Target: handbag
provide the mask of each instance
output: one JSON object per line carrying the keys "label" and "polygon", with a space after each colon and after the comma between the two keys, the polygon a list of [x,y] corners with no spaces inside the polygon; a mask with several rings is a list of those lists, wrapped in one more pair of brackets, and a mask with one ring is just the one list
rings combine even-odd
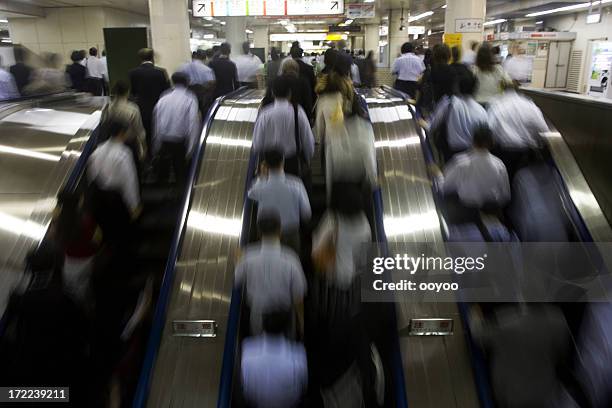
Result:
{"label": "handbag", "polygon": [[334,270],[336,258],[338,231],[338,223],[335,215],[330,218],[333,225],[331,234],[329,234],[325,242],[318,250],[313,252],[312,257],[315,271],[322,274],[328,274]]}

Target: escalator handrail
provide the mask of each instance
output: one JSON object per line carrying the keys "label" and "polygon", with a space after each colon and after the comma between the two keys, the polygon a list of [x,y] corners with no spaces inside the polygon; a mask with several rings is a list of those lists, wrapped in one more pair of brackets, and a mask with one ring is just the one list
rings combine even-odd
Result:
{"label": "escalator handrail", "polygon": [[157,301],[153,321],[146,348],[145,355],[133,401],[133,408],[139,408],[144,407],[147,400],[154,367],[165,322],[165,317],[171,290],[174,279],[176,264],[177,263],[189,211],[192,192],[192,187],[196,177],[200,162],[204,153],[206,140],[216,113],[225,99],[234,96],[243,91],[246,87],[242,87],[226,95],[218,97],[208,111],[204,123],[199,142],[194,152],[187,183],[188,187],[181,203],[181,210],[174,233],[163,277],[159,295]]}

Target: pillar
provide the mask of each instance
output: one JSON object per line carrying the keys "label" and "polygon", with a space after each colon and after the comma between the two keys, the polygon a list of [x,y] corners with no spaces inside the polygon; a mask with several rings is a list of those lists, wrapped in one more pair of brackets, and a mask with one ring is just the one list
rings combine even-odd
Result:
{"label": "pillar", "polygon": [[[266,60],[267,60],[269,51],[269,30],[268,26],[257,26],[253,28],[253,46],[259,48],[264,48],[265,52]],[[265,63],[266,61],[262,61]]]}
{"label": "pillar", "polygon": [[[402,13],[401,9],[390,10],[388,35],[389,41],[389,51],[390,67],[393,62],[401,53],[401,45],[406,42],[410,41],[407,27],[408,27],[409,10],[404,9],[403,15],[404,19],[402,23],[401,18]],[[404,30],[400,30],[401,23],[405,26]]]}
{"label": "pillar", "polygon": [[226,21],[225,30],[225,36],[226,40],[231,46],[231,52],[232,56],[242,55],[242,43],[247,40],[246,29],[246,17],[228,17],[224,20]]}
{"label": "pillar", "polygon": [[[445,33],[456,33],[456,19],[473,19],[484,23],[486,14],[486,0],[447,0],[447,7],[445,11]],[[481,28],[478,32],[470,33],[462,33],[462,50],[469,49],[470,43],[474,41],[481,43],[483,39],[484,28],[481,23]]]}
{"label": "pillar", "polygon": [[370,51],[374,51],[374,60],[378,62],[379,48],[379,42],[380,38],[379,33],[379,24],[365,24],[364,41],[364,48],[366,55]]}
{"label": "pillar", "polygon": [[156,64],[166,69],[170,75],[174,72],[184,63],[190,60],[191,53],[189,40],[190,38],[190,30],[188,9],[186,0],[149,0],[149,11],[151,27],[152,47],[154,49],[156,58]]}

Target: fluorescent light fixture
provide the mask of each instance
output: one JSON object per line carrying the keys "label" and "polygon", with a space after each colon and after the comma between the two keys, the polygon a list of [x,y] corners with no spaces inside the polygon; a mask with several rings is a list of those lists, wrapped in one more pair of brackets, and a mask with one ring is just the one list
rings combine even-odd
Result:
{"label": "fluorescent light fixture", "polygon": [[211,21],[213,20],[213,17],[209,16],[205,17],[203,17],[204,20]]}
{"label": "fluorescent light fixture", "polygon": [[278,33],[270,34],[270,41],[305,41],[325,41],[328,34],[324,32],[322,33],[306,33],[300,32],[298,33]]}
{"label": "fluorescent light fixture", "polygon": [[587,15],[586,23],[589,24],[595,24],[600,22],[601,20],[601,14],[599,13],[593,13],[595,14],[591,14]]}
{"label": "fluorescent light fixture", "polygon": [[447,7],[446,3],[445,5],[444,5],[440,8],[445,9],[447,8]]}
{"label": "fluorescent light fixture", "polygon": [[543,24],[544,21],[540,20],[542,21],[536,21],[535,23],[536,25]]}
{"label": "fluorescent light fixture", "polygon": [[408,22],[411,22],[419,20],[432,15],[435,13],[432,11],[428,11],[423,13],[422,13],[408,18]]}
{"label": "fluorescent light fixture", "polygon": [[12,40],[10,39],[2,39],[1,42],[4,43],[12,43]]}
{"label": "fluorescent light fixture", "polygon": [[280,24],[284,26],[288,25],[289,23],[289,21],[287,20],[280,20],[279,23]]}
{"label": "fluorescent light fixture", "polygon": [[362,2],[367,3],[372,3],[376,1],[374,0],[365,0]]}
{"label": "fluorescent light fixture", "polygon": [[253,34],[253,31],[249,29],[245,29],[245,33],[249,34]]}
{"label": "fluorescent light fixture", "polygon": [[220,21],[221,26],[222,25],[226,25],[226,22],[224,21]]}
{"label": "fluorescent light fixture", "polygon": [[215,38],[215,35],[210,33],[206,34],[204,34],[203,37],[205,39],[211,39]]}
{"label": "fluorescent light fixture", "polygon": [[532,13],[526,15],[526,17],[534,17],[544,15],[573,10],[590,7],[591,5],[596,6],[602,4],[606,4],[612,2],[612,0],[602,0],[600,1],[596,1],[592,3],[588,2],[584,3],[556,8]]}
{"label": "fluorescent light fixture", "polygon": [[0,23],[8,23],[8,20],[6,19],[0,19]]}
{"label": "fluorescent light fixture", "polygon": [[483,22],[483,26],[487,26],[499,24],[508,21],[505,19],[495,19],[497,20],[488,21],[484,23]]}
{"label": "fluorescent light fixture", "polygon": [[352,19],[347,19],[344,23],[345,25],[349,25],[353,23],[354,20]]}
{"label": "fluorescent light fixture", "polygon": [[242,227],[242,223],[240,219],[222,217],[201,213],[193,210],[189,215],[187,223],[188,226],[205,232],[236,237],[240,236]]}
{"label": "fluorescent light fixture", "polygon": [[41,240],[44,236],[46,232],[46,228],[42,225],[34,222],[30,220],[26,220],[19,218],[0,212],[0,229],[19,235],[23,235],[36,240]]}
{"label": "fluorescent light fixture", "polygon": [[27,149],[11,147],[11,146],[0,145],[0,153],[12,154],[15,155],[37,159],[56,162],[60,160],[62,156],[53,155],[40,152],[32,151]]}

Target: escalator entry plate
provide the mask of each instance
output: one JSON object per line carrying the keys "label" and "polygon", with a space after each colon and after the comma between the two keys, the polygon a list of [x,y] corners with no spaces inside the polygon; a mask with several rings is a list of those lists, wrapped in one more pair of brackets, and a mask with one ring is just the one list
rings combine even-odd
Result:
{"label": "escalator entry plate", "polygon": [[215,320],[173,320],[173,335],[179,337],[217,337],[217,324]]}
{"label": "escalator entry plate", "polygon": [[411,319],[410,322],[408,336],[447,336],[453,334],[453,318],[418,318],[416,319]]}

